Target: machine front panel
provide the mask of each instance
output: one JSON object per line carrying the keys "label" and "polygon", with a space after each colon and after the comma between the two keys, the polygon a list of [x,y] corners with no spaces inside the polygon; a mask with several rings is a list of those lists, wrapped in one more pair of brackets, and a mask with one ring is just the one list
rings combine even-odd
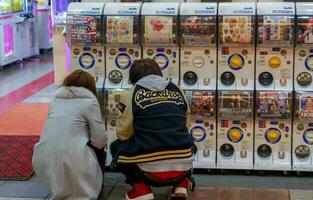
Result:
{"label": "machine front panel", "polygon": [[259,90],[293,90],[293,37],[294,30],[293,21],[293,16],[258,16],[258,39],[256,55],[256,88]]}
{"label": "machine front panel", "polygon": [[257,92],[256,114],[255,127],[255,167],[258,169],[263,169],[268,170],[281,168],[287,170],[291,168],[291,154],[290,156],[291,149],[292,127],[291,114],[292,98],[292,94],[288,92]]}
{"label": "machine front panel", "polygon": [[253,168],[253,140],[254,136],[253,111],[253,92],[227,91],[220,91],[218,98],[219,105],[218,106],[218,132],[217,141],[217,166],[223,168],[234,168],[249,169]]}
{"label": "machine front panel", "polygon": [[190,136],[197,147],[197,153],[194,159],[194,168],[215,168],[216,148],[216,126],[215,103],[215,92],[211,91],[186,91],[186,96],[190,106],[191,114],[190,118],[191,124],[189,130]]}
{"label": "machine front panel", "polygon": [[[252,90],[254,89],[254,31],[254,16],[220,16],[219,33],[220,39],[219,37],[218,58],[218,88],[221,89]],[[231,73],[233,76],[233,78],[229,77],[225,72]]]}

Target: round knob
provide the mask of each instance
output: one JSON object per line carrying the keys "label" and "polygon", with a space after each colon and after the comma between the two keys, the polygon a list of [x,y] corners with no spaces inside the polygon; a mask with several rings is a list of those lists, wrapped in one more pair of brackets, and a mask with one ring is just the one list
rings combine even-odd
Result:
{"label": "round knob", "polygon": [[310,148],[305,145],[300,145],[296,147],[295,152],[296,157],[303,159],[308,158],[310,155]]}
{"label": "round knob", "polygon": [[268,86],[272,84],[273,82],[273,75],[271,73],[267,72],[263,72],[259,75],[258,79],[259,83],[264,86]]}
{"label": "round knob", "polygon": [[228,71],[227,71],[221,74],[221,82],[225,85],[232,85],[234,83],[235,79],[235,77],[233,73]]}
{"label": "round knob", "polygon": [[240,128],[234,127],[230,129],[229,129],[227,133],[227,137],[231,142],[236,143],[242,140],[243,136],[243,132]]}
{"label": "round knob", "polygon": [[311,84],[312,80],[312,75],[310,73],[306,72],[302,72],[298,74],[297,77],[297,83],[301,86],[307,86]]}
{"label": "round knob", "polygon": [[189,85],[195,85],[197,82],[198,78],[195,72],[189,71],[185,73],[183,77],[184,82]]}
{"label": "round knob", "polygon": [[199,142],[203,141],[206,137],[206,133],[205,129],[201,126],[197,126],[193,127],[190,131],[190,135],[195,142]]}
{"label": "round knob", "polygon": [[232,55],[229,59],[229,67],[234,70],[238,70],[242,68],[244,65],[244,60],[242,56],[238,54],[236,54]]}
{"label": "round knob", "polygon": [[311,55],[307,57],[305,61],[305,66],[308,70],[313,71],[313,55]]}
{"label": "round knob", "polygon": [[269,157],[272,153],[272,150],[270,146],[265,144],[260,145],[257,149],[257,153],[261,158],[265,158]]}
{"label": "round knob", "polygon": [[228,157],[232,156],[234,152],[234,147],[230,144],[226,143],[224,144],[220,147],[220,151],[223,156]]}
{"label": "round knob", "polygon": [[303,140],[304,140],[306,144],[313,145],[313,128],[312,128],[305,130],[305,131],[303,135]]}
{"label": "round knob", "polygon": [[109,75],[109,79],[112,83],[117,84],[121,82],[123,78],[123,76],[121,72],[117,70],[114,70],[110,72]]}
{"label": "round knob", "polygon": [[265,136],[266,139],[269,143],[274,144],[280,141],[281,137],[281,133],[278,129],[274,128],[270,128],[266,131]]}
{"label": "round knob", "polygon": [[276,69],[276,68],[280,67],[281,63],[281,61],[279,57],[275,56],[274,56],[270,58],[268,63],[271,68]]}

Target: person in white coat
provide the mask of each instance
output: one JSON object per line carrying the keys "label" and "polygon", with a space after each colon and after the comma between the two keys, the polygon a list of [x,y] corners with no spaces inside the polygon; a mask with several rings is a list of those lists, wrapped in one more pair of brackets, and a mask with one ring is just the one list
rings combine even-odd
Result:
{"label": "person in white coat", "polygon": [[63,200],[67,199],[72,200],[96,200],[99,196],[102,185],[103,177],[102,171],[95,152],[92,148],[103,149],[107,142],[107,137],[102,119],[100,107],[96,95],[96,87],[93,77],[88,73],[81,70],[77,70],[64,79],[63,86],[58,89],[54,100],[50,103],[48,114],[43,132],[38,143],[34,146],[34,152],[32,161],[34,170],[39,177],[51,192],[53,200]]}

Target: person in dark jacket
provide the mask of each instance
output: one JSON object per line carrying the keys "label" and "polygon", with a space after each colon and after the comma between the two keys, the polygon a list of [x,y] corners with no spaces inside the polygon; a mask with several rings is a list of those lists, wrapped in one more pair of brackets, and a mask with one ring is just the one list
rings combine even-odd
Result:
{"label": "person in dark jacket", "polygon": [[[132,185],[133,189],[126,194],[126,199],[131,200],[146,200],[155,199],[149,186],[160,186],[173,184],[171,196],[174,198],[187,199],[187,190],[189,183],[187,175],[192,167],[192,142],[188,133],[190,110],[183,91],[175,84],[163,78],[161,70],[156,62],[151,59],[135,60],[129,71],[129,78],[134,87],[122,94],[116,106],[119,111],[119,116],[117,120],[117,140],[111,144],[111,151],[113,159],[112,165],[116,165],[119,170],[127,177],[126,182]],[[177,180],[172,183],[167,180]]]}

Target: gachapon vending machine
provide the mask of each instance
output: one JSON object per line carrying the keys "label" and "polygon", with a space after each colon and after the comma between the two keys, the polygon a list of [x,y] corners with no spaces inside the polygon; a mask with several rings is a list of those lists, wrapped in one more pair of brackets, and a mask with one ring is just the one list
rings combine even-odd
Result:
{"label": "gachapon vending machine", "polygon": [[139,25],[139,16],[141,7],[141,3],[107,3],[104,10],[106,32],[105,30],[106,40],[106,66],[105,87],[106,89],[123,88],[129,88],[132,86],[129,82],[129,71],[130,67],[134,60],[141,58],[141,53]]}
{"label": "gachapon vending machine", "polygon": [[189,134],[197,148],[197,152],[194,158],[193,165],[194,168],[211,169],[216,167],[216,100],[215,91],[210,91],[198,90],[190,91],[190,90],[185,92],[188,101],[190,106],[190,123]]}
{"label": "gachapon vending machine", "polygon": [[294,79],[295,95],[294,114],[293,127],[292,150],[293,170],[298,172],[303,171],[313,171],[313,158],[312,154],[313,148],[313,87],[312,83],[313,67],[313,3],[307,3],[296,3],[297,14],[296,27],[296,39],[295,62],[295,70]]}
{"label": "gachapon vending machine", "polygon": [[141,16],[142,14],[142,38],[143,58],[149,58],[154,59],[161,69],[164,77],[172,81],[173,83],[178,84],[179,82],[179,62],[178,29],[178,17],[179,3],[144,3],[142,7]]}
{"label": "gachapon vending machine", "polygon": [[313,154],[312,156],[313,148],[313,92],[305,92],[297,91],[295,97],[295,102],[294,107],[295,111],[293,127],[293,138],[292,151],[293,169],[295,171],[313,171]]}
{"label": "gachapon vending machine", "polygon": [[224,169],[247,169],[245,170],[253,169],[253,152],[254,132],[253,115],[254,111],[253,92],[247,91],[219,91],[219,98],[217,118],[218,119],[217,124],[218,127],[217,132],[217,168]]}
{"label": "gachapon vending machine", "polygon": [[93,75],[95,79],[97,88],[101,93],[98,95],[103,95],[104,80],[105,72],[105,51],[103,43],[102,26],[103,13],[104,3],[79,3],[74,2],[69,4],[67,16],[67,34],[68,42],[70,45],[70,60],[71,72],[77,69],[81,69],[86,71]]}
{"label": "gachapon vending machine", "polygon": [[53,34],[51,9],[50,0],[36,0],[36,10],[38,26],[39,38],[39,49],[42,50],[47,50],[52,48],[53,44]]}
{"label": "gachapon vending machine", "polygon": [[238,2],[234,3],[220,3],[218,12],[219,20],[219,33],[218,56],[218,90],[254,90],[255,59],[255,47],[254,43],[255,33],[255,14],[256,12],[255,3],[247,3]]}
{"label": "gachapon vending machine", "polygon": [[182,3],[180,6],[180,41],[181,46],[180,51],[180,86],[185,90],[216,90],[216,66],[217,55],[216,48],[217,35],[216,32],[217,4],[215,3]]}
{"label": "gachapon vending machine", "polygon": [[11,0],[2,0],[0,3],[0,56],[0,69],[3,69],[4,65],[6,65],[15,61],[18,59],[15,52],[17,50],[14,48],[15,40],[15,19],[13,11],[13,5]]}
{"label": "gachapon vending machine", "polygon": [[277,3],[271,2],[257,3],[258,25],[257,43],[256,54],[256,90],[273,90],[277,91],[282,90],[293,90],[293,65],[294,53],[293,55],[294,47],[294,26],[295,10],[294,3],[284,2]]}
{"label": "gachapon vending machine", "polygon": [[291,149],[292,127],[292,94],[287,91],[263,91],[257,93],[255,128],[255,147],[254,151],[255,161],[255,169],[264,170],[281,170],[286,171],[291,170]]}

